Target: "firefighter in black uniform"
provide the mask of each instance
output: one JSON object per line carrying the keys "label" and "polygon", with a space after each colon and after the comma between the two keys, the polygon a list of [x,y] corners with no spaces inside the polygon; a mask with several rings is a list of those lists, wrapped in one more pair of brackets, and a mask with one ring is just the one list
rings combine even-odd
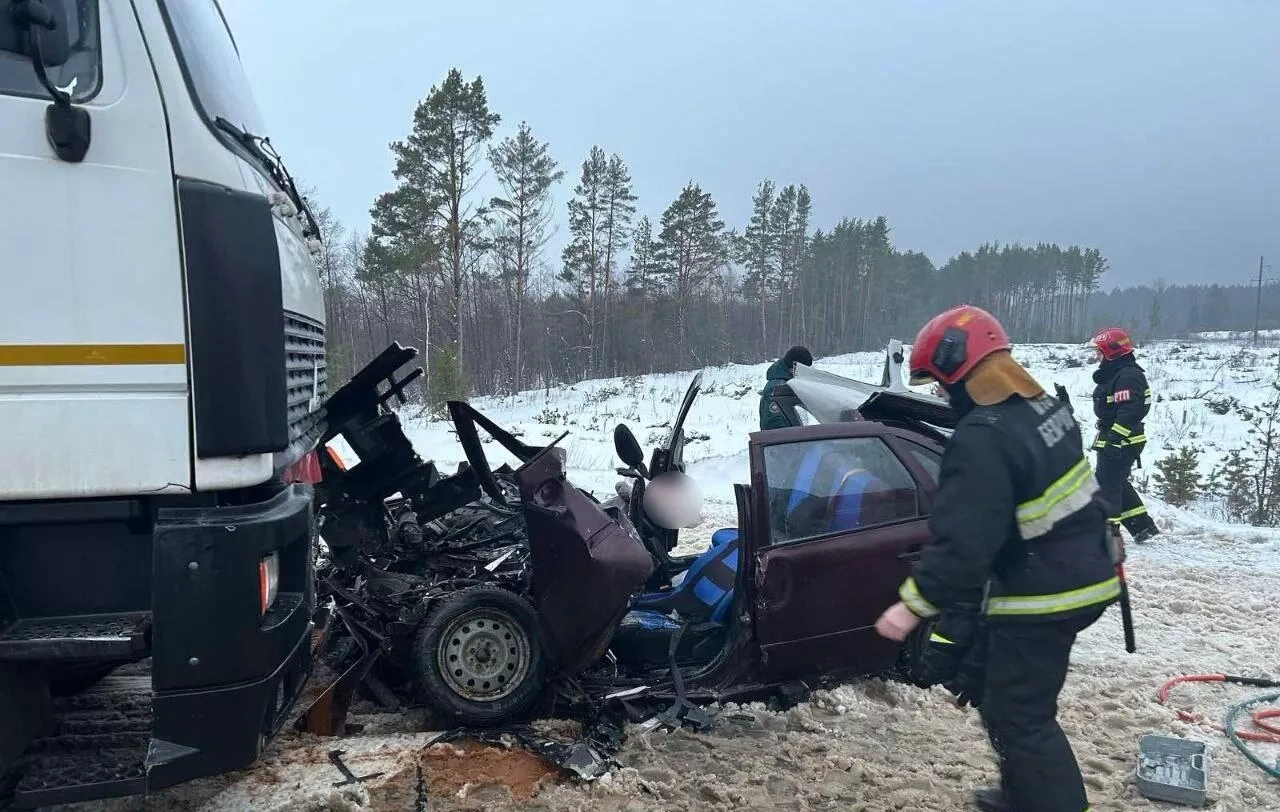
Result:
{"label": "firefighter in black uniform", "polygon": [[1093,394],[1094,413],[1097,419],[1098,436],[1093,448],[1097,453],[1097,479],[1110,508],[1109,519],[1113,525],[1124,525],[1136,543],[1145,542],[1160,533],[1130,481],[1132,466],[1139,462],[1145,444],[1144,421],[1149,411],[1152,394],[1143,369],[1135,360],[1130,336],[1121,328],[1108,328],[1097,333],[1090,341],[1101,362],[1093,377],[1097,385]]}
{"label": "firefighter in black uniform", "polygon": [[902,641],[926,618],[939,618],[925,647],[924,664],[932,674],[927,684],[941,683],[978,708],[1000,763],[1001,787],[977,790],[973,802],[987,812],[1083,812],[1089,807],[1079,767],[1066,737],[1056,721],[1057,702],[1077,634],[1094,623],[1119,595],[1121,587],[1108,546],[1105,509],[1074,418],[1066,405],[1049,396],[1010,355],[1010,343],[1000,323],[978,307],[962,306],[943,313],[923,327],[912,349],[910,364],[912,383],[940,382],[960,418],[943,458],[938,490],[929,524],[933,542],[925,547],[913,574],[899,589],[900,602],[884,612],[876,626],[882,635]]}

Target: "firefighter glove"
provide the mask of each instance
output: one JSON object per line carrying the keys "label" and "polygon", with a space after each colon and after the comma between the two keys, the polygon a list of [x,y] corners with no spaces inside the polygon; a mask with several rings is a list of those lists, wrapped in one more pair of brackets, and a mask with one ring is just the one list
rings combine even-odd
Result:
{"label": "firefighter glove", "polygon": [[976,709],[980,707],[985,687],[987,655],[987,631],[985,625],[979,625],[975,640],[962,660],[954,678],[944,684],[945,688],[957,697],[958,704],[962,707],[969,705]]}
{"label": "firefighter glove", "polygon": [[1065,387],[1060,384],[1055,384],[1055,390],[1056,398],[1066,406],[1070,411],[1074,412],[1069,395]]}
{"label": "firefighter glove", "polygon": [[930,632],[929,638],[925,643],[920,662],[915,678],[915,684],[924,688],[947,683],[958,675],[965,657],[972,647],[979,633],[982,621],[980,613],[975,609],[945,611]]}

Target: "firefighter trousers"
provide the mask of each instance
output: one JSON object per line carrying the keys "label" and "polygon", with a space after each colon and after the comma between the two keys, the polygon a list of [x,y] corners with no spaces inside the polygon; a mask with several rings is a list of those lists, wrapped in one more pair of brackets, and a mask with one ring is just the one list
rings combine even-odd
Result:
{"label": "firefighter trousers", "polygon": [[1130,474],[1139,452],[1132,448],[1105,448],[1098,452],[1096,475],[1103,499],[1107,502],[1109,520],[1113,523],[1120,523],[1134,538],[1142,533],[1156,530],[1155,524],[1148,513],[1145,505],[1130,482]]}
{"label": "firefighter trousers", "polygon": [[1088,807],[1087,795],[1079,767],[1068,740],[1057,721],[1058,698],[1068,671],[1070,654],[1077,635],[1100,617],[1105,609],[1097,609],[1080,616],[1041,622],[989,623],[986,683],[980,713],[1000,766],[1001,787],[1008,802],[1019,812],[1084,812]]}

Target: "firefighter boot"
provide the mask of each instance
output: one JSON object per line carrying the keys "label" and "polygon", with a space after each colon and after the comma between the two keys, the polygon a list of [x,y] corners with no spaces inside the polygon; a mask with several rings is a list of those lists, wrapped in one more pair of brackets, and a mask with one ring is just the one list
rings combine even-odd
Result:
{"label": "firefighter boot", "polygon": [[1160,531],[1154,526],[1140,530],[1135,534],[1133,539],[1135,543],[1141,544],[1149,541],[1160,535]]}
{"label": "firefighter boot", "polygon": [[983,788],[975,790],[972,798],[974,806],[982,812],[1018,812],[1007,799],[1003,791],[998,788]]}

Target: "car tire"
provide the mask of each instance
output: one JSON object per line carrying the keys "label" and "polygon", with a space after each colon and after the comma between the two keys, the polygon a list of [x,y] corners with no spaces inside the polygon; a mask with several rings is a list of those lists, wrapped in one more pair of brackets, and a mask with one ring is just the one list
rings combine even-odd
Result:
{"label": "car tire", "polygon": [[511,592],[494,586],[482,585],[463,590],[439,602],[425,618],[417,633],[413,649],[412,672],[421,697],[451,721],[462,725],[489,726],[517,720],[530,712],[542,693],[547,670],[537,614],[528,601]]}

